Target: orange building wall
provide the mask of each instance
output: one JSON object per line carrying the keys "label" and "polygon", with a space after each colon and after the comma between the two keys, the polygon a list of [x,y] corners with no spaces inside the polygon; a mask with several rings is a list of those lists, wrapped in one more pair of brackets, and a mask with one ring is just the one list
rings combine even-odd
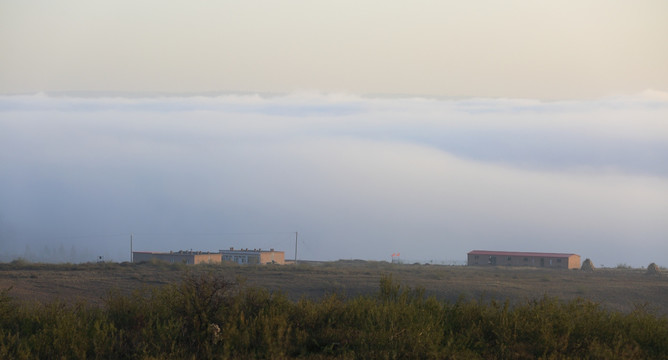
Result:
{"label": "orange building wall", "polygon": [[571,255],[568,260],[568,268],[571,269],[579,269],[581,266],[581,257],[578,255]]}
{"label": "orange building wall", "polygon": [[281,264],[281,265],[285,264],[285,256],[283,251],[264,251],[260,253],[260,263],[265,264],[272,263]]}

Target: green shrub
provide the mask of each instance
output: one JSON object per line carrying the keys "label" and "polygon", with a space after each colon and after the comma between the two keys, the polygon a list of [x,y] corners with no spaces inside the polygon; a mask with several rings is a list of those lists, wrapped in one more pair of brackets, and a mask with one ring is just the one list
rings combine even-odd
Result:
{"label": "green shrub", "polygon": [[48,304],[17,304],[10,296],[11,289],[0,290],[0,358],[15,359],[196,359],[345,358],[384,359],[409,358],[432,359],[452,358],[481,359],[557,359],[576,358],[605,359],[662,359],[668,352],[668,318],[652,314],[644,305],[629,314],[606,310],[596,303],[580,299],[564,303],[557,298],[543,297],[512,305],[508,302],[461,299],[453,303],[440,301],[426,295],[424,289],[407,287],[393,280],[392,275],[382,276],[377,294],[346,299],[336,293],[319,299],[289,300],[283,293],[244,287],[211,272],[188,273],[180,283],[151,290],[137,291],[129,295],[110,291],[100,307],[81,303],[70,305],[59,302]]}

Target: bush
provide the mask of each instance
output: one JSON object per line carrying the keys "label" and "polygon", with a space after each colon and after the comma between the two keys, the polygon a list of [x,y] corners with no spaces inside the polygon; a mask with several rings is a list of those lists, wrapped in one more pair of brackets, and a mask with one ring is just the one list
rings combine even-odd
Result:
{"label": "bush", "polygon": [[660,275],[661,273],[659,266],[658,266],[654,263],[650,263],[647,268],[646,274],[651,275]]}
{"label": "bush", "polygon": [[264,289],[246,288],[208,272],[187,275],[180,283],[153,290],[138,291],[127,296],[111,291],[98,308],[84,304],[16,304],[9,295],[10,289],[0,290],[0,358],[48,359],[53,358],[83,359],[190,358],[221,359],[252,358],[363,358],[367,359],[412,358],[434,359],[451,358],[518,359],[551,358],[617,358],[662,359],[668,352],[668,319],[651,314],[643,305],[627,314],[606,310],[596,303],[582,299],[566,302],[547,297],[529,300],[512,306],[507,302],[461,299],[454,303],[442,302],[426,295],[424,289],[407,287],[394,281],[391,275],[382,277],[377,294],[347,299],[335,294],[317,300],[303,299],[294,303],[281,293],[272,293]]}

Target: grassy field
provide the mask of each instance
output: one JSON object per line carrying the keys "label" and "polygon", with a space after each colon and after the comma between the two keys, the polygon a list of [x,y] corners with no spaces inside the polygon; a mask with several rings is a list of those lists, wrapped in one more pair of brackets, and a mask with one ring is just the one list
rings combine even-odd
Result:
{"label": "grassy field", "polygon": [[453,266],[392,264],[384,262],[350,261],[324,262],[302,262],[297,266],[291,265],[239,266],[234,264],[189,266],[160,263],[144,263],[36,264],[17,261],[0,265],[0,289],[11,288],[7,294],[20,301],[52,302],[56,300],[72,303],[81,300],[94,304],[100,304],[103,297],[111,291],[129,294],[134,290],[174,283],[182,280],[189,273],[212,272],[229,280],[238,281],[247,286],[282,292],[295,301],[304,298],[318,299],[332,292],[349,297],[377,293],[381,276],[391,274],[396,281],[405,285],[424,288],[426,293],[439,299],[454,302],[459,299],[508,300],[512,303],[548,296],[566,300],[581,298],[592,300],[611,310],[628,312],[638,307],[642,307],[658,315],[668,315],[668,274],[647,275],[643,269],[598,269],[594,272],[510,267],[485,268]]}

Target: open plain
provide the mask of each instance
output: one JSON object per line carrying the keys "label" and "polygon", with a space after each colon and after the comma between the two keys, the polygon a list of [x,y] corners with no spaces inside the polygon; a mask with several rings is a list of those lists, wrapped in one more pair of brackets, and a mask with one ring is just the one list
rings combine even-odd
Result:
{"label": "open plain", "polygon": [[294,301],[304,297],[319,298],[334,292],[347,297],[377,293],[382,275],[390,275],[402,285],[423,288],[426,294],[452,303],[459,299],[508,301],[515,303],[547,296],[567,300],[582,298],[592,300],[611,310],[626,312],[642,307],[658,315],[668,315],[668,274],[648,275],[644,269],[606,268],[593,271],[500,267],[490,268],[455,266],[394,264],[359,260],[343,260],[332,262],[301,262],[297,265],[276,265],[242,266],[231,264],[190,266],[157,262],[135,264],[127,263],[47,264],[26,263],[22,261],[0,264],[0,289],[9,289],[9,296],[23,302],[47,302],[60,301],[68,303],[82,301],[92,304],[101,304],[110,291],[130,294],[134,291],[176,283],[189,273],[210,272],[225,279],[239,282],[241,286],[259,287],[283,292]]}

